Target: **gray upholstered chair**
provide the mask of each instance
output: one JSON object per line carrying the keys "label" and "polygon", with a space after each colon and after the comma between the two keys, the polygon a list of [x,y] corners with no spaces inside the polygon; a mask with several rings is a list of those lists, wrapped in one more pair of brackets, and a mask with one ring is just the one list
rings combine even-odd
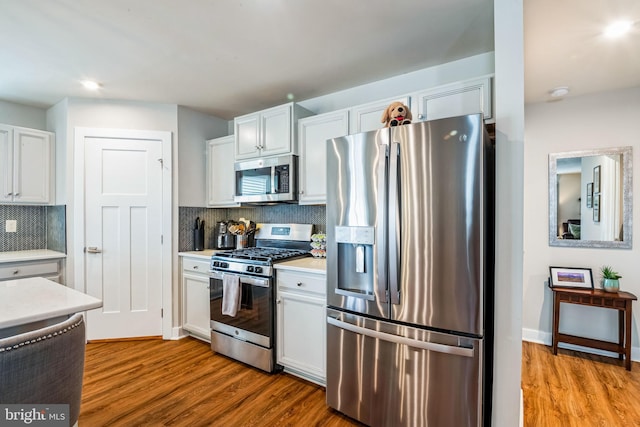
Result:
{"label": "gray upholstered chair", "polygon": [[0,339],[0,403],[7,404],[69,404],[70,426],[77,422],[80,410],[86,341],[85,336],[85,325],[82,314],[76,314],[60,323],[40,329]]}

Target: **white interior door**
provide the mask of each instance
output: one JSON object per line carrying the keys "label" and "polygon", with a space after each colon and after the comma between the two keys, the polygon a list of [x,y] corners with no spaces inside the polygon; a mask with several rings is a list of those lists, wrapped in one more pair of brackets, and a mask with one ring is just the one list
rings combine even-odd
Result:
{"label": "white interior door", "polygon": [[87,293],[103,300],[103,307],[88,312],[87,339],[104,339],[162,335],[162,194],[162,141],[117,137],[88,137],[84,139],[85,167],[85,251],[84,255]]}

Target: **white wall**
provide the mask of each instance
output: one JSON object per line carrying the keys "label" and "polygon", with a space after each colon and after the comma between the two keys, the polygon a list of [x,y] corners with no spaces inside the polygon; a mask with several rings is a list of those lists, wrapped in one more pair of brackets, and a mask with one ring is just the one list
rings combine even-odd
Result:
{"label": "white wall", "polygon": [[524,129],[524,57],[523,34],[523,0],[494,0],[495,79],[496,166],[496,273],[494,369],[492,426],[509,427],[521,425],[520,412],[521,363],[522,345],[522,316],[523,220],[523,199]]}
{"label": "white wall", "polygon": [[45,126],[46,126],[45,120],[46,110],[42,108],[34,107],[0,100],[0,123],[42,130],[46,130]]}
{"label": "white wall", "polygon": [[[558,102],[532,104],[526,106],[525,187],[524,231],[525,235],[523,337],[528,340],[551,344],[552,316],[552,295],[545,283],[549,275],[548,266],[588,267],[593,269],[595,283],[599,283],[599,268],[605,264],[612,265],[622,276],[620,288],[640,296],[640,243],[635,235],[632,249],[598,249],[549,247],[548,242],[548,154],[611,147],[633,146],[633,187],[640,189],[640,87],[633,88],[576,97],[570,97]],[[617,341],[617,315],[615,311],[572,305],[562,306],[563,313],[560,328],[565,332],[603,340]],[[632,360],[640,360],[640,342],[638,332],[638,315],[635,311],[632,329]],[[633,223],[637,230],[640,223],[639,195],[636,190],[633,211]]]}

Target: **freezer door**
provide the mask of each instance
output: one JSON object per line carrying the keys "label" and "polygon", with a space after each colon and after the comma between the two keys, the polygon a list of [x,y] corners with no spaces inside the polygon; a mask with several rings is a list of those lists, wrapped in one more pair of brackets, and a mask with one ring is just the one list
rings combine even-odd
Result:
{"label": "freezer door", "polygon": [[484,266],[483,241],[485,233],[487,193],[483,188],[486,184],[483,175],[485,141],[483,137],[484,128],[481,115],[470,115],[395,127],[391,132],[391,150],[389,180],[389,276],[392,319],[406,323],[481,336],[483,332],[483,284]]}
{"label": "freezer door", "polygon": [[378,317],[389,317],[389,307],[387,292],[386,231],[386,200],[388,165],[387,157],[389,134],[388,129],[330,139],[327,144],[327,204],[326,211],[327,233],[327,305]]}
{"label": "freezer door", "polygon": [[482,425],[482,361],[483,341],[432,332],[370,319],[329,309],[327,320],[327,405],[370,426],[452,426],[461,427]]}

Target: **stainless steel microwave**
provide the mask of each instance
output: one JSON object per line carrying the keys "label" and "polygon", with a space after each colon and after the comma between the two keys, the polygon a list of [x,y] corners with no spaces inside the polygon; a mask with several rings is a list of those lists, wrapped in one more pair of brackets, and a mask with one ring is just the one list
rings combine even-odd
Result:
{"label": "stainless steel microwave", "polygon": [[287,202],[292,203],[297,202],[297,182],[298,156],[291,155],[276,157],[270,157],[236,162],[234,166],[235,172],[235,192],[234,201],[242,203],[268,204],[279,202]]}

